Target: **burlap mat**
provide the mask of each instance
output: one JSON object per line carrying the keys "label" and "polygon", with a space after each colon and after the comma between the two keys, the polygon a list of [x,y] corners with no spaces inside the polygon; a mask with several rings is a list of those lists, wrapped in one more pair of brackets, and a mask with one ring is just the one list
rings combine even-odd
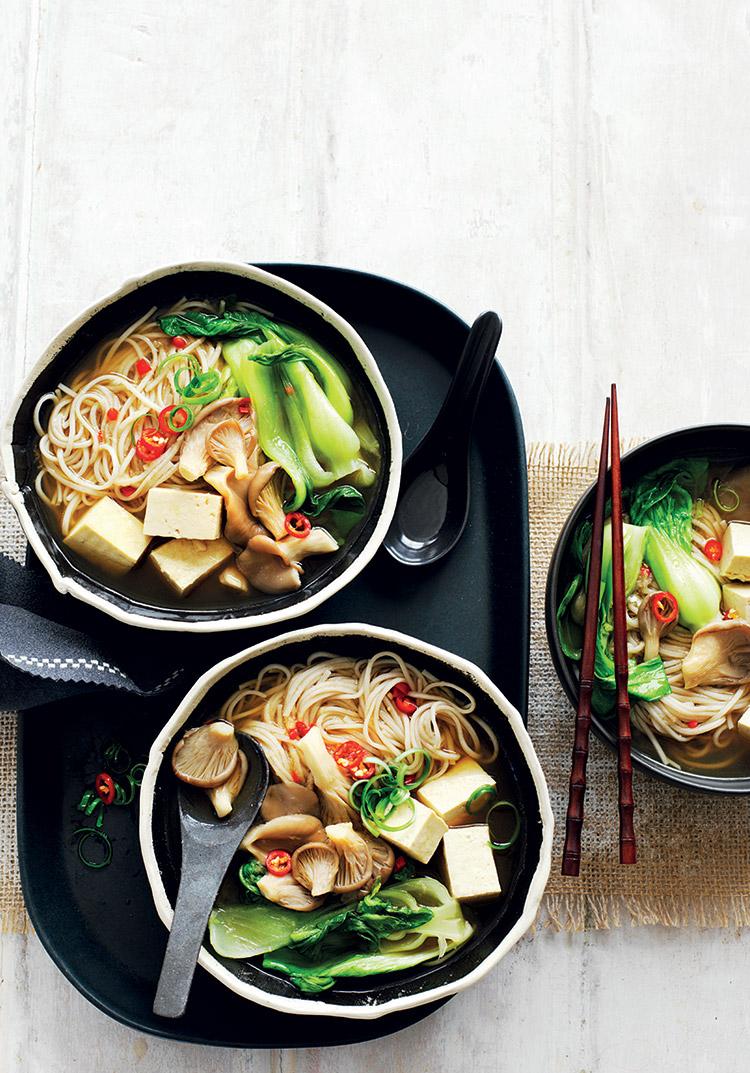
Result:
{"label": "burlap mat", "polygon": [[[586,801],[582,875],[577,881],[559,876],[574,714],[558,683],[547,648],[544,623],[544,590],[547,567],[558,532],[575,500],[596,475],[594,449],[535,444],[529,449],[532,609],[529,727],[549,782],[557,826],[552,873],[540,921],[552,927],[575,930],[611,927],[625,923],[670,925],[739,926],[750,924],[750,800],[714,798],[684,793],[639,772],[634,777],[639,864],[626,868],[618,865],[617,777],[614,755],[592,737]],[[15,719],[11,713],[0,715],[0,928],[7,931],[24,931],[28,924],[19,883],[15,839]],[[20,558],[25,547],[10,505],[0,499],[0,550]]]}

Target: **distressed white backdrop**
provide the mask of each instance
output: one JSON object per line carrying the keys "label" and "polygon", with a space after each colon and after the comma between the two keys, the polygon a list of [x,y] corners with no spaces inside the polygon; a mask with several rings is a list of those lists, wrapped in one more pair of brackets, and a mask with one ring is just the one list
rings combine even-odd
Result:
{"label": "distressed white backdrop", "polygon": [[[750,17],[747,3],[714,0],[313,0],[4,0],[0,41],[0,180],[4,194],[0,248],[0,398],[7,398],[48,337],[86,304],[145,267],[185,257],[218,256],[252,260],[316,260],[390,274],[433,293],[469,318],[488,306],[500,309],[506,324],[501,353],[519,398],[529,439],[577,440],[595,437],[606,386],[618,379],[624,436],[653,434],[688,422],[747,419],[750,164]],[[412,1073],[423,1070],[620,1073],[746,1068],[749,939],[724,932],[630,930],[581,936],[539,935],[522,943],[485,982],[418,1027],[382,1042],[331,1052],[220,1052],[149,1039],[107,1020],[64,981],[33,936],[0,939],[0,1071],[227,1071]]]}

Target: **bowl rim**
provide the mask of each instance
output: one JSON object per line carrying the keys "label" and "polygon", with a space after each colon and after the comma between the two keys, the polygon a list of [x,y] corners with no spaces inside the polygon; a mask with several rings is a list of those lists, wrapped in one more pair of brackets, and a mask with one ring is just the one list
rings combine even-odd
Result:
{"label": "bowl rim", "polygon": [[[26,375],[5,414],[0,431],[0,457],[5,475],[0,486],[16,512],[24,535],[44,567],[57,591],[75,598],[124,623],[148,629],[201,633],[219,632],[266,627],[298,617],[316,608],[355,579],[375,555],[384,539],[396,510],[403,456],[401,431],[394,403],[375,359],[368,346],[349,322],[328,305],[306,290],[257,266],[228,260],[199,260],[163,265],[127,280],[113,291],[87,307],[55,335]],[[104,590],[92,590],[81,584],[56,563],[50,554],[25,505],[23,493],[17,482],[13,449],[13,429],[18,412],[42,371],[52,363],[62,348],[95,314],[146,284],[167,276],[196,271],[234,274],[266,285],[305,305],[333,327],[349,346],[361,367],[382,409],[390,450],[390,465],[383,477],[386,485],[381,510],[369,538],[354,560],[320,589],[283,608],[236,617],[221,617],[223,612],[216,610],[215,617],[189,621],[177,617],[170,619],[122,608],[112,603]]]}
{"label": "bowl rim", "polygon": [[450,997],[479,981],[499,962],[534,923],[550,872],[554,821],[547,782],[529,734],[518,711],[484,672],[470,661],[422,640],[388,628],[360,623],[335,623],[300,629],[266,640],[220,661],[201,676],[185,696],[152,744],[141,786],[139,805],[139,838],[144,865],[158,915],[167,928],[171,927],[173,909],[167,896],[155,853],[152,823],[156,781],[166,749],[202,699],[219,680],[246,661],[274,651],[280,646],[297,642],[348,636],[363,636],[402,645],[417,653],[443,661],[473,680],[508,720],[533,780],[542,826],[542,838],[537,865],[531,880],[521,915],[493,951],[474,969],[459,979],[414,995],[406,995],[375,1005],[349,1006],[330,1001],[289,998],[271,994],[256,986],[242,981],[227,969],[202,944],[197,963],[233,992],[257,1004],[285,1013],[370,1020]]}
{"label": "bowl rim", "polygon": [[[582,514],[585,501],[592,495],[596,484],[593,480],[581,494],[569,512],[556,540],[547,571],[545,590],[545,626],[548,645],[556,675],[573,710],[577,704],[577,696],[569,668],[569,661],[562,651],[558,633],[553,597],[559,586],[563,563],[563,553]],[[633,750],[633,764],[642,770],[669,784],[697,793],[707,793],[723,796],[750,796],[750,775],[724,778],[669,767],[656,758],[637,750]],[[697,434],[745,433],[750,437],[750,424],[720,422],[689,426],[683,426],[650,438],[632,447],[621,456],[624,464],[651,450],[666,447],[678,437],[687,437]],[[595,715],[592,719],[592,728],[597,737],[610,749],[616,749],[616,741],[605,733],[598,719]]]}

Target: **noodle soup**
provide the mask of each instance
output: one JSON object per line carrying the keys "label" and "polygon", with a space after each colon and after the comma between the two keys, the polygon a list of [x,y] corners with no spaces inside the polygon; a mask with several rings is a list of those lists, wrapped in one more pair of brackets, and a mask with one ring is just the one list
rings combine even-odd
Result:
{"label": "noodle soup", "polygon": [[[667,767],[684,772],[729,779],[746,777],[750,769],[750,467],[741,460],[719,461],[702,456],[670,460],[633,481],[626,492],[624,529],[630,696],[635,745]],[[573,573],[556,609],[558,639],[565,656],[577,662],[580,658],[590,522],[584,519],[572,536]],[[611,534],[606,523],[603,554],[603,582],[599,609],[593,711],[606,721],[614,709],[611,585]]]}
{"label": "noodle soup", "polygon": [[96,345],[65,382],[38,399],[33,419],[38,436],[36,490],[72,561],[104,585],[143,605],[218,609],[283,602],[329,570],[359,533],[382,480],[378,425],[357,371],[345,367],[320,343],[294,325],[270,318],[245,301],[184,299],[165,309],[150,308],[122,331]]}
{"label": "noodle soup", "polygon": [[249,734],[264,750],[273,776],[258,819],[249,830],[225,881],[209,922],[209,944],[218,958],[249,963],[290,983],[293,990],[311,997],[342,986],[372,988],[372,978],[441,965],[473,941],[481,927],[491,925],[512,891],[523,822],[515,788],[501,761],[500,739],[469,689],[409,662],[393,650],[375,650],[369,657],[316,651],[301,662],[272,662],[238,683],[209,721],[196,723],[176,742],[171,758],[172,773],[182,780],[205,789],[219,818],[228,815],[245,779],[234,732]]}

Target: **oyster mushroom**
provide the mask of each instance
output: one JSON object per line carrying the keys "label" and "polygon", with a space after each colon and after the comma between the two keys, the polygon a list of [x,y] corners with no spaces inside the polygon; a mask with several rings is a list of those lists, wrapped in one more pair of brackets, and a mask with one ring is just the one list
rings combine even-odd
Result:
{"label": "oyster mushroom", "polygon": [[[222,421],[213,426],[207,438],[206,447],[210,456],[221,465],[230,467],[238,479],[249,477],[246,439],[238,420],[231,418]],[[251,449],[255,446],[255,438],[251,435]]]}
{"label": "oyster mushroom", "polygon": [[232,590],[247,593],[249,592],[249,583],[243,574],[232,564],[224,568],[218,576],[219,583]]}
{"label": "oyster mushroom", "polygon": [[314,841],[325,841],[325,833],[319,818],[304,814],[292,814],[278,817],[251,828],[241,843],[242,848],[253,854],[262,863],[271,851],[280,849],[292,853],[302,845]]}
{"label": "oyster mushroom", "polygon": [[728,619],[710,623],[693,634],[691,649],[681,665],[685,687],[691,689],[700,685],[730,686],[750,683],[750,624],[742,619]]}
{"label": "oyster mushroom", "polygon": [[257,882],[258,891],[268,900],[285,908],[303,912],[307,912],[322,906],[323,897],[315,898],[289,874],[282,876],[274,876],[268,873]]}
{"label": "oyster mushroom", "polygon": [[339,857],[337,851],[327,842],[312,842],[299,847],[292,856],[292,874],[295,880],[315,897],[326,895],[332,891],[336,880],[339,868]]}
{"label": "oyster mushroom", "polygon": [[239,761],[239,748],[232,724],[222,720],[218,720],[186,732],[172,753],[172,768],[177,778],[189,784],[208,789],[220,786],[231,777]]}
{"label": "oyster mushroom", "polygon": [[333,891],[338,894],[350,893],[363,887],[371,878],[373,869],[373,862],[370,848],[361,835],[355,831],[351,822],[328,825],[325,830],[326,835],[339,856],[339,866]]}
{"label": "oyster mushroom", "polygon": [[280,545],[256,525],[254,531],[245,548],[237,557],[237,567],[245,576],[253,587],[264,593],[277,593],[297,590],[301,586],[300,569],[296,564],[288,562],[279,550]]}
{"label": "oyster mushroom", "polygon": [[205,471],[205,479],[215,490],[219,492],[224,500],[226,515],[224,534],[228,541],[238,547],[244,547],[254,534],[259,533],[259,528],[250,515],[247,505],[247,489],[249,478],[239,479],[230,466],[215,466]]}
{"label": "oyster mushroom", "polygon": [[301,537],[288,536],[278,542],[279,550],[287,562],[299,562],[311,555],[331,553],[338,550],[338,544],[334,537],[325,529],[321,527],[314,527],[306,537]]}
{"label": "oyster mushroom", "polygon": [[395,864],[395,855],[391,846],[383,839],[374,837],[364,830],[359,833],[369,848],[372,860],[372,875],[367,885],[368,889],[378,880],[384,885],[392,875]]}
{"label": "oyster mushroom", "polygon": [[[182,434],[178,466],[180,475],[186,480],[195,481],[204,476],[211,465],[211,455],[208,448],[208,440],[217,426],[231,417],[238,423],[244,435],[254,434],[254,417],[250,414],[241,414],[237,400],[220,399],[204,407],[198,415],[192,427],[186,432]],[[246,443],[246,454],[250,453]]]}
{"label": "oyster mushroom", "polygon": [[262,820],[269,821],[285,815],[302,814],[316,817],[320,816],[320,807],[317,795],[313,790],[298,784],[277,783],[269,786],[260,809]]}
{"label": "oyster mushroom", "polygon": [[325,824],[346,823],[357,816],[349,803],[349,791],[351,783],[328,751],[320,727],[314,724],[297,744],[304,760],[312,775],[319,797],[322,818]]}
{"label": "oyster mushroom", "polygon": [[220,818],[227,816],[232,810],[233,805],[243,786],[248,772],[248,762],[244,752],[240,749],[238,753],[238,763],[227,781],[218,786],[207,791],[210,800],[216,814]]}
{"label": "oyster mushroom", "polygon": [[642,601],[638,614],[639,629],[644,640],[644,661],[649,661],[659,656],[660,639],[677,623],[679,611],[676,598],[669,592],[661,591],[652,594]]}
{"label": "oyster mushroom", "polygon": [[284,509],[280,485],[281,477],[280,468],[277,463],[269,461],[260,466],[252,478],[247,493],[248,503],[251,513],[262,522],[265,527],[277,541],[287,536],[285,523],[286,513]]}

